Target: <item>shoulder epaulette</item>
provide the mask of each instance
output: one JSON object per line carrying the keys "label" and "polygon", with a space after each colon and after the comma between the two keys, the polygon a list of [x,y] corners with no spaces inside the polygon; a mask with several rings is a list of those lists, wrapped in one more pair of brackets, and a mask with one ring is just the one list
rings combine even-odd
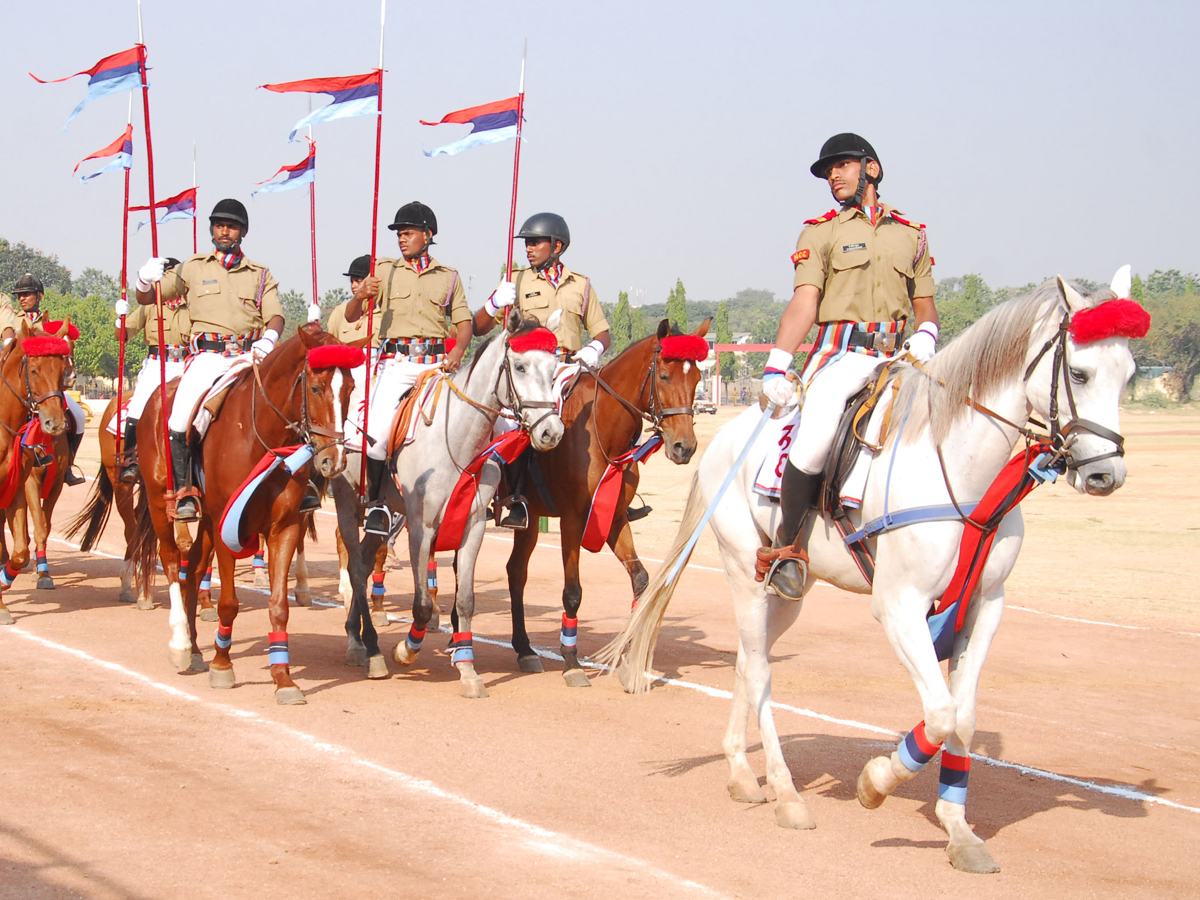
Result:
{"label": "shoulder epaulette", "polygon": [[912,222],[901,217],[894,212],[891,213],[891,218],[900,223],[919,230],[925,229],[926,225],[923,223],[918,223]]}
{"label": "shoulder epaulette", "polygon": [[836,208],[829,211],[820,217],[811,219],[805,220],[804,225],[810,225],[820,224],[834,218],[841,212]]}

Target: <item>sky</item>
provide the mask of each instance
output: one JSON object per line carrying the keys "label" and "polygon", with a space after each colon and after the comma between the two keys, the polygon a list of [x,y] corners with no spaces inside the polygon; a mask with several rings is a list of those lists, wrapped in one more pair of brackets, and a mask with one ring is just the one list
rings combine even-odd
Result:
{"label": "sky", "polygon": [[[1155,269],[1200,270],[1200,248],[1192,218],[1200,187],[1191,171],[1200,149],[1195,93],[1200,67],[1193,45],[1200,21],[1197,4],[1157,2],[857,3],[747,2],[390,2],[387,12],[378,256],[396,255],[394,235],[385,227],[401,204],[418,198],[439,218],[436,257],[459,270],[474,308],[492,291],[504,264],[515,144],[509,141],[431,160],[420,152],[461,138],[467,126],[424,127],[418,121],[516,94],[523,42],[529,41],[518,222],[540,210],[563,214],[573,234],[564,262],[588,276],[604,302],[626,289],[635,303],[663,302],[679,277],[692,300],[718,300],[750,287],[790,296],[793,248],[804,221],[833,206],[827,187],[807,171],[826,137],[856,131],[875,145],[885,171],[880,198],[927,226],[938,279],[978,272],[991,286],[1020,285],[1059,274],[1105,281],[1125,262],[1144,275]],[[256,90],[263,83],[368,72],[379,62],[379,0],[249,2],[233,5],[144,0],[157,198],[190,187],[195,144],[203,250],[208,210],[223,196],[245,201],[252,222],[243,250],[271,268],[282,288],[312,293],[307,190],[249,196],[253,185],[306,153],[286,135],[308,111],[308,96]],[[119,136],[126,122],[128,93],[94,100],[64,132],[61,125],[86,92],[86,77],[48,86],[32,80],[66,76],[137,42],[136,0],[62,0],[0,8],[0,77],[5,123],[0,145],[0,236],[54,253],[76,276],[89,267],[120,273],[122,176],[112,172],[81,186],[70,175],[76,162]],[[375,121],[362,117],[319,124],[316,196],[319,292],[346,285],[348,262],[370,249]],[[136,99],[132,204],[147,202],[140,96]],[[183,258],[191,252],[191,223],[175,221],[160,227],[161,253]],[[130,272],[151,253],[149,227],[130,237]]]}

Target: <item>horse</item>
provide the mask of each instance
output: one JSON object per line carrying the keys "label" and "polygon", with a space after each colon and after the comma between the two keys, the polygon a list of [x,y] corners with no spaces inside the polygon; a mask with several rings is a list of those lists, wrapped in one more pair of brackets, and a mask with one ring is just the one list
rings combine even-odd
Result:
{"label": "horse", "polygon": [[[247,498],[240,522],[232,523],[237,542],[251,550],[259,533],[267,534],[270,577],[270,669],[277,703],[288,706],[307,702],[290,675],[287,633],[288,611],[287,580],[292,556],[303,529],[299,507],[310,465],[328,479],[346,465],[341,431],[353,382],[350,372],[361,351],[343,346],[316,326],[306,326],[232,381],[219,414],[210,424],[199,454],[204,503],[182,586],[179,579],[180,553],[164,496],[169,489],[161,429],[161,392],[153,396],[139,422],[138,461],[146,504],[138,521],[134,558],[141,584],[153,578],[156,540],[169,586],[171,638],[168,649],[169,660],[178,670],[202,671],[205,665],[195,637],[198,584],[204,563],[215,550],[222,584],[214,658],[208,668],[210,687],[231,689],[236,681],[230,655],[232,627],[238,611],[233,550],[226,544],[230,531],[215,532],[234,495]],[[299,440],[299,448],[288,446],[295,472],[285,465],[271,471],[252,494],[239,490],[273,456],[280,462],[286,444]],[[172,399],[174,384],[166,390]]]}
{"label": "horse", "polygon": [[[1109,289],[1087,296],[1060,278],[992,309],[920,368],[901,362],[893,366],[900,383],[891,405],[892,428],[869,471],[861,511],[850,516],[855,528],[872,527],[882,516],[939,505],[944,515],[885,530],[872,540],[875,563],[873,586],[853,561],[842,534],[826,514],[811,511],[806,523],[810,564],[805,591],[819,578],[845,590],[872,594],[872,611],[918,689],[925,717],[892,754],[867,761],[856,786],[863,806],[874,809],[944,747],[936,815],[948,834],[947,853],[956,869],[983,874],[1000,870],[987,848],[966,822],[965,808],[979,677],[1004,607],[1004,583],[1015,563],[1024,532],[1019,508],[989,523],[995,540],[974,592],[966,595],[943,654],[934,649],[935,620],[926,617],[955,577],[966,521],[960,506],[983,496],[1004,469],[1025,474],[1030,451],[1008,462],[1018,444],[1035,439],[1028,425],[1035,415],[1050,424],[1053,450],[1032,462],[1044,478],[1065,463],[1068,482],[1079,492],[1104,497],[1122,486],[1126,475],[1118,408],[1122,388],[1135,369],[1127,337],[1144,335],[1150,317],[1129,297],[1127,266]],[[615,665],[628,691],[646,691],[655,641],[680,571],[709,512],[732,593],[739,635],[734,697],[723,746],[730,769],[728,792],[735,801],[757,803],[767,800],[745,755],[748,712],[755,711],[767,760],[767,781],[775,793],[778,825],[806,829],[815,825],[790,776],[772,717],[769,658],[772,645],[797,618],[802,605],[767,593],[754,577],[756,550],[771,543],[779,518],[778,504],[754,492],[755,455],[731,471],[760,412],[752,408],[718,431],[699,464],[676,539],[661,569],[655,573],[627,628],[596,658]],[[949,658],[949,686],[942,677],[938,655]],[[725,476],[732,483],[718,504],[714,499]]]}
{"label": "horse", "polygon": [[13,537],[13,548],[10,556],[0,527],[0,599],[0,625],[12,625],[14,620],[2,597],[29,560],[29,536],[25,514],[26,495],[24,487],[35,464],[35,452],[42,441],[34,440],[34,446],[22,446],[30,428],[37,428],[57,446],[69,427],[63,391],[70,373],[69,345],[64,336],[69,330],[69,320],[55,336],[36,335],[22,322],[20,335],[0,353],[0,428],[0,508],[4,508],[6,520]]}
{"label": "horse", "polygon": [[[688,463],[696,449],[692,410],[700,372],[697,362],[709,355],[705,336],[712,319],[706,319],[687,339],[664,318],[655,333],[634,343],[597,372],[582,372],[563,403],[561,415],[566,430],[562,441],[553,449],[538,453],[532,463],[544,477],[536,490],[527,491],[530,517],[560,517],[561,545],[564,572],[563,615],[560,650],[564,660],[563,678],[569,687],[588,687],[591,683],[579,663],[576,641],[582,590],[579,574],[580,551],[597,487],[613,459],[634,449],[646,420],[656,437],[660,437],[668,460],[681,466]],[[532,527],[516,531],[507,567],[513,626],[512,643],[522,673],[542,672],[542,662],[531,647],[525,623],[524,596],[530,558],[538,542],[539,531]],[[633,462],[625,465],[610,529],[602,538],[625,567],[631,583],[635,605],[648,581],[648,574],[636,553],[626,512],[639,484],[639,467]]]}
{"label": "horse", "polygon": [[[555,336],[534,319],[512,312],[502,333],[481,345],[470,362],[442,384],[442,397],[430,417],[419,416],[412,442],[392,455],[393,478],[385,479],[383,495],[393,510],[405,509],[414,584],[413,624],[393,652],[394,662],[406,667],[417,659],[434,606],[426,578],[437,532],[446,525],[447,507],[462,472],[489,447],[495,422],[503,407],[511,410],[535,449],[549,449],[560,441],[564,430],[553,400]],[[353,594],[346,624],[348,665],[366,665],[368,678],[387,678],[389,673],[367,605],[366,587],[368,564],[374,561],[383,536],[367,533],[359,542],[357,489],[351,477],[342,477],[332,483],[341,534],[349,552],[349,571]],[[458,548],[456,606],[462,630],[454,634],[454,662],[460,675],[460,694],[474,699],[488,694],[474,667],[471,625],[474,606],[474,564],[484,536],[485,514],[500,478],[499,467],[489,459],[476,472]],[[353,460],[346,470],[349,476],[358,474]]]}

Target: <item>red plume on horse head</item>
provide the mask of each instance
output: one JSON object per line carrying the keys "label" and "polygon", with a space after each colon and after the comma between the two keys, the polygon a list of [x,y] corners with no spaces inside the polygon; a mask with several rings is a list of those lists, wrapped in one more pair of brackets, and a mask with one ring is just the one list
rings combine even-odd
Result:
{"label": "red plume on horse head", "polygon": [[557,349],[558,341],[553,332],[544,327],[538,327],[524,334],[513,335],[508,338],[509,346],[513,352],[522,353],[538,350],[551,353]]}
{"label": "red plume on horse head", "polygon": [[332,344],[315,347],[309,350],[307,356],[309,367],[314,370],[325,368],[341,368],[352,369],[363,364],[366,358],[362,348],[340,344]]}
{"label": "red plume on horse head", "polygon": [[710,347],[704,337],[694,334],[687,334],[664,337],[660,343],[663,360],[674,360],[699,362],[708,358]]}
{"label": "red plume on horse head", "polygon": [[[80,337],[81,333],[78,327],[68,319],[65,322],[60,320],[52,320],[44,322],[41,327],[48,334],[64,338],[72,342],[77,341]],[[66,332],[62,333],[65,324]]]}
{"label": "red plume on horse head", "polygon": [[27,357],[59,356],[69,356],[71,347],[66,339],[52,336],[39,335],[22,339],[20,345]]}

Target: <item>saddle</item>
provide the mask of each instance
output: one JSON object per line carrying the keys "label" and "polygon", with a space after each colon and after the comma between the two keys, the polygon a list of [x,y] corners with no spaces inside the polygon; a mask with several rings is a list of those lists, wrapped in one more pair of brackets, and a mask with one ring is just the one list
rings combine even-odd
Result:
{"label": "saddle", "polygon": [[[388,439],[388,457],[390,458],[404,445],[413,439],[418,421],[431,422],[439,400],[442,386],[440,381],[429,390],[431,379],[444,377],[445,372],[440,369],[430,369],[422,374],[411,388],[402,396],[394,415]],[[419,410],[420,418],[415,417]]]}

